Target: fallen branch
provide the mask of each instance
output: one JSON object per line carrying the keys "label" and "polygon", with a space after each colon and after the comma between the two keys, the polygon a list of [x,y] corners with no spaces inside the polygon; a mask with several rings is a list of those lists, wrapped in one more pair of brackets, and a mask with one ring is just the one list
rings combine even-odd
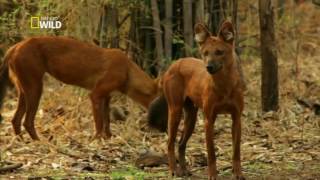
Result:
{"label": "fallen branch", "polygon": [[0,168],[0,174],[2,172],[14,170],[19,168],[23,166],[23,164],[21,163],[15,163],[17,164],[12,164],[1,167]]}

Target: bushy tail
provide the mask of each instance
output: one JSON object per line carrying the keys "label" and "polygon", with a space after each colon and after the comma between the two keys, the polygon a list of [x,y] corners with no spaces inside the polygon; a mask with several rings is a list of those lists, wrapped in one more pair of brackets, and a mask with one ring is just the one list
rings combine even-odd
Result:
{"label": "bushy tail", "polygon": [[[5,54],[3,62],[0,67],[0,109],[1,109],[3,102],[4,97],[6,93],[7,86],[8,86],[10,82],[9,79],[9,71],[8,62],[12,55],[16,46],[12,46],[14,47],[9,48],[9,50],[7,50],[6,55]],[[2,119],[1,114],[0,113],[0,123]]]}
{"label": "bushy tail", "polygon": [[[8,61],[6,57],[8,56],[5,56],[4,60],[0,68],[0,109],[1,109],[3,102],[4,97],[6,92],[6,88],[9,81],[8,68]],[[2,119],[1,113],[0,116],[0,123]]]}
{"label": "bushy tail", "polygon": [[167,131],[168,117],[168,105],[165,97],[162,93],[162,95],[154,99],[150,105],[149,104],[148,114],[147,118],[150,126],[155,128],[163,132]]}

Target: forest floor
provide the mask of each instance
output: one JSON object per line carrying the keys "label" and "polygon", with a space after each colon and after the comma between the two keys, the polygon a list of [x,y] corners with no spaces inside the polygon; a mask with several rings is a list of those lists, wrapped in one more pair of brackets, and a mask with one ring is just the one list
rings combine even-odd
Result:
{"label": "forest floor", "polygon": [[[66,178],[85,179],[168,179],[168,167],[164,164],[158,167],[140,169],[134,165],[136,160],[143,152],[150,151],[162,153],[166,152],[167,135],[150,129],[146,122],[146,113],[138,104],[117,93],[113,99],[113,106],[124,107],[129,113],[125,121],[113,120],[111,126],[114,137],[105,141],[91,141],[94,130],[90,103],[87,97],[87,92],[82,89],[66,85],[46,76],[44,92],[36,119],[36,128],[41,140],[37,142],[32,141],[24,130],[24,141],[14,136],[10,121],[16,108],[17,99],[14,91],[10,91],[6,98],[3,110],[4,121],[0,123],[0,150],[1,154],[0,167],[6,162],[22,163],[23,167],[11,172],[1,172],[0,179],[37,179],[41,177],[45,179],[62,179]],[[314,55],[304,59],[300,71],[300,79],[298,83],[295,79],[294,67],[290,61],[279,59],[280,83],[280,107],[278,112],[262,114],[260,109],[260,77],[259,58],[254,58],[243,61],[243,68],[246,76],[247,88],[245,95],[245,110],[242,117],[243,128],[241,152],[243,173],[249,179],[320,179],[320,116],[315,114],[315,110],[298,103],[297,98],[314,103],[319,102],[320,83],[319,78],[320,71],[319,52]],[[218,116],[215,127],[215,138],[218,170],[220,179],[231,179],[231,160],[232,154],[231,131],[231,123],[230,116]],[[193,175],[190,179],[206,179],[206,151],[204,137],[202,113],[199,113],[196,129],[187,146],[187,160]]]}

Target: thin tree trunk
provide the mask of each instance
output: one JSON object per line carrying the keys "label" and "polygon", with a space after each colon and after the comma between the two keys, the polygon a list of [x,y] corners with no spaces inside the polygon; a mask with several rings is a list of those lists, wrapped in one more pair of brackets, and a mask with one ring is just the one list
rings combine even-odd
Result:
{"label": "thin tree trunk", "polygon": [[103,12],[101,16],[99,26],[100,28],[98,29],[99,33],[98,31],[99,39],[99,43],[100,47],[107,47],[107,12],[108,7],[105,5],[103,8]]}
{"label": "thin tree trunk", "polygon": [[173,0],[173,24],[174,24],[173,28],[173,32],[176,36],[179,41],[179,42],[174,42],[172,46],[172,53],[173,59],[177,59],[181,57],[184,57],[184,45],[183,43],[179,43],[181,42],[179,38],[183,36],[183,12],[182,14],[183,8],[183,1],[181,0]]}
{"label": "thin tree trunk", "polygon": [[[220,12],[220,16],[221,18],[219,19],[223,20],[231,14],[226,12],[229,8],[228,9],[228,4],[231,2],[224,0],[220,0],[220,10],[219,14]],[[221,21],[220,22],[221,24]]]}
{"label": "thin tree trunk", "polygon": [[153,21],[153,26],[155,35],[156,49],[156,56],[157,68],[158,72],[160,72],[162,71],[164,67],[163,58],[163,49],[162,36],[162,32],[160,24],[160,20],[158,7],[157,0],[151,0],[151,6]]}
{"label": "thin tree trunk", "polygon": [[278,70],[277,55],[275,39],[274,26],[274,13],[272,5],[270,0],[259,0],[259,7],[260,29],[261,48],[262,68],[262,81],[261,90],[262,106],[262,110],[266,112],[269,111],[276,111],[278,108]]}
{"label": "thin tree trunk", "polygon": [[184,26],[183,24],[184,30],[185,50],[185,52],[186,56],[190,56],[192,55],[193,39],[193,32],[192,17],[193,19],[192,12],[192,2],[189,0],[184,0],[183,3],[183,14],[184,22],[183,20]]}
{"label": "thin tree trunk", "polygon": [[172,59],[172,35],[173,37],[172,30],[172,14],[173,9],[172,4],[173,6],[173,1],[171,0],[165,0],[165,23],[164,27],[165,33],[164,37],[165,43],[165,55],[167,59]]}
{"label": "thin tree trunk", "polygon": [[130,24],[129,35],[127,43],[127,52],[138,65],[142,65],[138,62],[140,54],[139,48],[140,42],[138,36],[139,38],[139,31],[137,31],[137,27],[139,23],[138,18],[138,9],[131,9]]}
{"label": "thin tree trunk", "polygon": [[234,26],[235,32],[235,37],[236,47],[238,47],[238,29],[237,14],[238,4],[238,0],[232,0],[232,22]]}
{"label": "thin tree trunk", "polygon": [[119,33],[118,29],[119,25],[118,18],[118,9],[116,7],[112,6],[109,9],[110,12],[109,13],[108,17],[110,26],[108,27],[111,29],[110,46],[112,48],[118,48],[119,46]]}
{"label": "thin tree trunk", "polygon": [[278,18],[281,18],[283,16],[285,7],[285,0],[278,0]]}
{"label": "thin tree trunk", "polygon": [[221,9],[220,6],[221,8],[220,0],[210,0],[208,1],[209,7],[209,20],[208,24],[210,31],[214,33],[214,35],[216,35],[219,28],[219,27],[221,20],[222,17],[221,16],[222,13],[220,13]]}
{"label": "thin tree trunk", "polygon": [[199,23],[204,23],[205,21],[205,16],[204,12],[205,12],[204,0],[197,0],[196,3],[196,22]]}

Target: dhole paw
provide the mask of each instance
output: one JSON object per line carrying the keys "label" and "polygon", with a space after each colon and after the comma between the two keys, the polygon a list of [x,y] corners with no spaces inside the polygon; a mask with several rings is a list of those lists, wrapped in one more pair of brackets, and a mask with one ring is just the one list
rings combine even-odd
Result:
{"label": "dhole paw", "polygon": [[181,167],[177,168],[176,173],[177,177],[185,177],[193,175],[192,174],[190,171],[185,168],[179,168]]}
{"label": "dhole paw", "polygon": [[113,137],[114,136],[110,133],[106,133],[103,135],[103,139],[109,139]]}
{"label": "dhole paw", "polygon": [[97,140],[104,139],[106,140],[111,138],[112,136],[112,134],[110,133],[98,133],[100,134],[96,134],[93,139]]}

